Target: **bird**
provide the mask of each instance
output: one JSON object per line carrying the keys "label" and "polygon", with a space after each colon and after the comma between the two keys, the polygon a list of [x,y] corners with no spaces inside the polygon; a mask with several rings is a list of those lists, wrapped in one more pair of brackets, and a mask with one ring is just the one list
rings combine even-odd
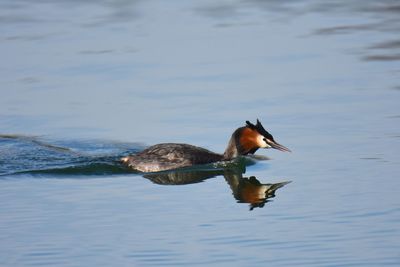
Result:
{"label": "bird", "polygon": [[286,152],[291,152],[291,150],[275,141],[272,135],[266,130],[258,119],[255,125],[247,120],[245,126],[237,128],[233,133],[223,154],[216,153],[201,147],[188,144],[178,143],[164,143],[153,145],[138,153],[121,158],[120,160],[124,165],[133,170],[145,173],[159,172],[187,167],[197,165],[208,164],[218,162],[229,161],[241,156],[252,155],[260,148],[271,148]]}

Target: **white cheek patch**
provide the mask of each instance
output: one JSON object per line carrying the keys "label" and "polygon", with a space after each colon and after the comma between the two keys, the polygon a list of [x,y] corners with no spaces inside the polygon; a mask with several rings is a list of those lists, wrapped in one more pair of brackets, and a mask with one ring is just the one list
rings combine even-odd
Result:
{"label": "white cheek patch", "polygon": [[267,141],[264,141],[264,139],[265,137],[261,135],[258,135],[257,138],[257,145],[261,148],[270,148],[272,147],[265,142]]}

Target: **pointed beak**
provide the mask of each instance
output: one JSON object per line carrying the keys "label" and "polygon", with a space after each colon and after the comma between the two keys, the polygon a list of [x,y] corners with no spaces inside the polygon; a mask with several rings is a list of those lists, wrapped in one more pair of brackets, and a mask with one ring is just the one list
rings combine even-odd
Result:
{"label": "pointed beak", "polygon": [[284,146],[274,141],[267,139],[267,141],[266,141],[268,145],[269,145],[273,148],[281,151],[287,152],[291,152],[291,150]]}

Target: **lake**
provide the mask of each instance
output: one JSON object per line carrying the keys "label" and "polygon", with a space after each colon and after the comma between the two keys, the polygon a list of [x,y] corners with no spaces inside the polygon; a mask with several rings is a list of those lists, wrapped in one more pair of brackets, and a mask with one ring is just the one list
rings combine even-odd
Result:
{"label": "lake", "polygon": [[[0,266],[371,266],[400,266],[400,153],[400,4],[396,1],[345,1],[341,0],[289,1],[46,1],[5,0],[0,2],[0,203]],[[163,142],[180,142],[201,146],[216,152],[223,152],[234,130],[256,119],[260,120],[277,141],[291,149],[292,153],[259,149],[256,158],[241,159],[225,167],[218,166],[194,167],[184,171],[149,175],[131,171],[118,164],[119,157],[140,151],[150,145]]]}

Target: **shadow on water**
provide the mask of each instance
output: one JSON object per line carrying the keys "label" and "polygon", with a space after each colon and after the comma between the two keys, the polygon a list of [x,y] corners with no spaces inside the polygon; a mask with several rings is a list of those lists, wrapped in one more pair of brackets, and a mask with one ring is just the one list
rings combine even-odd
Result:
{"label": "shadow on water", "polygon": [[[69,141],[49,143],[37,137],[17,135],[0,135],[0,176],[5,177],[16,176],[24,174],[56,177],[60,178],[65,177],[99,176],[136,173],[122,165],[118,160],[122,157],[142,150],[143,146],[138,144],[114,142],[74,141]],[[183,185],[199,183],[211,178],[220,176],[224,177],[230,188],[235,199],[240,203],[250,203],[250,211],[256,207],[262,207],[275,196],[275,191],[290,182],[285,182],[270,184],[262,184],[255,176],[243,177],[247,166],[254,165],[259,158],[242,157],[233,161],[191,167],[170,171],[140,174],[155,184],[164,185]]]}

